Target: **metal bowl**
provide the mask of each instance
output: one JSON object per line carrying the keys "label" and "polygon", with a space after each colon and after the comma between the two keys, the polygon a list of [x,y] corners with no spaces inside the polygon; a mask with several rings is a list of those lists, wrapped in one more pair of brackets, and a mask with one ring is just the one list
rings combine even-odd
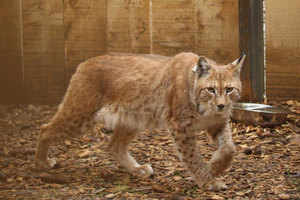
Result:
{"label": "metal bowl", "polygon": [[287,117],[287,114],[291,113],[291,111],[287,109],[268,105],[252,103],[235,103],[233,107],[234,107],[233,114],[233,121],[238,122],[242,122],[245,124],[254,126],[271,127],[279,126],[286,121]]}

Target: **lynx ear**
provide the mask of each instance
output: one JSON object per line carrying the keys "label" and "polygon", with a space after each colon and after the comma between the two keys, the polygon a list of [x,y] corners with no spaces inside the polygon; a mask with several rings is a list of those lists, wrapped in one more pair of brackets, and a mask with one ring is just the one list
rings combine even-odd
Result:
{"label": "lynx ear", "polygon": [[197,74],[199,78],[204,74],[208,73],[208,70],[212,67],[209,64],[208,60],[203,56],[200,56],[199,61],[198,59],[197,65],[191,70],[196,74]]}
{"label": "lynx ear", "polygon": [[238,73],[239,76],[241,69],[241,68],[245,59],[246,55],[244,53],[240,58],[231,63],[231,66],[232,64],[234,70]]}

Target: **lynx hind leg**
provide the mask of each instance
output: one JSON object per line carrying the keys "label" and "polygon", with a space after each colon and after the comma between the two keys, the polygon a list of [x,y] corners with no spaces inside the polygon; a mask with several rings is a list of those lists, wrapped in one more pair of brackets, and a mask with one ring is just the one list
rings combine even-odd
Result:
{"label": "lynx hind leg", "polygon": [[94,125],[94,120],[91,113],[89,116],[85,115],[81,115],[81,112],[76,113],[74,112],[72,116],[66,116],[63,110],[59,111],[51,122],[47,124],[42,126],[40,132],[38,139],[35,158],[35,163],[37,168],[41,170],[48,170],[52,169],[53,165],[56,164],[55,159],[48,159],[48,153],[50,145],[51,145],[57,142],[61,142],[65,140],[74,138],[85,133]]}
{"label": "lynx hind leg", "polygon": [[53,136],[51,137],[52,134],[51,131],[47,131],[47,124],[41,126],[36,149],[35,160],[35,164],[38,169],[43,170],[47,170],[52,169],[52,168],[56,163],[55,159],[48,159],[48,152],[50,145],[59,139],[55,139]]}
{"label": "lynx hind leg", "polygon": [[[58,111],[49,123],[41,127],[40,132],[38,139],[35,157],[35,164],[38,169],[43,170],[50,170],[55,163],[55,159],[48,159],[48,153],[50,145],[56,142],[61,142],[67,139],[70,139],[83,134],[87,132],[95,123],[94,118],[95,112],[97,109],[97,105],[99,105],[99,100],[96,95],[96,91],[87,90],[83,90],[84,81],[78,81],[74,80],[71,83],[65,98]],[[89,85],[88,83],[85,84]]]}
{"label": "lynx hind leg", "polygon": [[120,127],[116,127],[113,132],[110,142],[108,146],[108,149],[110,152],[119,163],[130,173],[134,175],[139,177],[144,175],[149,176],[153,174],[153,170],[151,166],[149,164],[141,165],[137,163],[133,157],[129,154],[128,149],[129,146],[131,142],[135,137],[138,133],[139,132],[135,130],[131,130],[127,128]]}

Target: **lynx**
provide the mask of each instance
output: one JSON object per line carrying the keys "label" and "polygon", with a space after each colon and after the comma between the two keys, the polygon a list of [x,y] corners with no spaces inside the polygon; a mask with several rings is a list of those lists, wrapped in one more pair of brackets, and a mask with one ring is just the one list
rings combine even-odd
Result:
{"label": "lynx", "polygon": [[[221,181],[214,179],[228,167],[233,157],[235,149],[229,124],[233,103],[240,98],[241,84],[239,77],[241,67],[246,56],[244,56],[227,65],[220,65],[211,60],[193,53],[181,53],[172,57],[153,55],[121,54],[113,53],[90,59],[80,64],[72,78],[66,94],[57,112],[49,123],[41,126],[35,158],[35,165],[42,170],[50,170],[56,161],[48,158],[48,151],[51,144],[75,137],[85,133],[96,123],[104,123],[108,129],[114,130],[107,148],[115,159],[130,173],[137,176],[149,175],[153,174],[153,170],[149,164],[142,165],[138,164],[128,151],[130,143],[142,129],[166,128],[169,130],[180,159],[190,173],[197,185],[205,190],[212,190],[216,191],[228,189],[226,185]],[[195,131],[205,129],[217,145],[218,149],[206,165],[196,146]]]}

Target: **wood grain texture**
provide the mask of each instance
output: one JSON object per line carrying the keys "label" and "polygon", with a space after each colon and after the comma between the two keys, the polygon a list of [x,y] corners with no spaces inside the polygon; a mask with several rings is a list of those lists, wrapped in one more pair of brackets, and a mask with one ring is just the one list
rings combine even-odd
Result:
{"label": "wood grain texture", "polygon": [[174,55],[181,52],[196,52],[195,35],[195,0],[152,0],[151,11],[151,53],[157,54],[170,55]]}
{"label": "wood grain texture", "polygon": [[239,24],[238,1],[234,0],[218,1],[220,0],[208,0],[204,1],[196,1],[196,54],[202,54],[214,60],[218,61],[222,63],[232,62],[239,57]]}
{"label": "wood grain texture", "polygon": [[127,0],[123,1],[119,0],[111,0],[107,2],[107,18],[108,36],[108,52],[127,52],[136,53],[150,53],[150,38],[149,15],[149,10],[150,0]]}
{"label": "wood grain texture", "polygon": [[242,92],[240,101],[245,102],[251,102],[252,92],[252,86],[251,82],[252,78],[251,61],[251,24],[252,26],[251,19],[251,7],[251,0],[239,0],[239,37],[240,53],[245,53],[246,57],[245,61],[244,61],[241,73],[242,88]]}
{"label": "wood grain texture", "polygon": [[265,0],[266,12],[266,92],[268,100],[283,101],[291,99],[300,101],[300,34],[300,26],[299,22],[300,14],[300,1],[294,0],[286,0],[283,4],[281,1],[273,0]]}
{"label": "wood grain texture", "polygon": [[[201,54],[220,62],[230,62],[238,57],[238,11],[237,2],[233,0],[224,1],[210,0],[203,1],[191,0],[70,0],[53,0],[49,1],[41,0],[9,0],[1,2],[1,12],[0,27],[6,29],[0,33],[1,51],[1,60],[5,65],[1,66],[1,103],[4,95],[8,101],[25,99],[24,102],[35,104],[56,104],[61,101],[71,77],[80,63],[90,58],[109,52],[153,53],[157,54],[172,55],[186,51]],[[12,74],[9,77],[3,74]]]}
{"label": "wood grain texture", "polygon": [[66,70],[66,80],[65,84],[68,85],[71,78],[79,64],[84,61],[88,59],[93,57],[98,56],[107,52],[106,22],[107,18],[106,0],[64,0],[64,9],[63,13],[64,19],[64,38],[65,42],[66,64],[65,62]]}
{"label": "wood grain texture", "polygon": [[11,104],[17,104],[24,103],[25,98],[24,94],[23,81],[22,52],[22,40],[21,23],[21,19],[20,0],[12,0],[8,1],[0,1],[0,25],[1,29],[0,34],[0,92],[0,103]]}
{"label": "wood grain texture", "polygon": [[23,33],[24,41],[24,45],[23,49],[24,55],[24,79],[26,94],[26,99],[28,103],[37,104],[56,104],[62,100],[62,97],[65,91],[64,76],[64,62],[65,58],[64,53],[63,15],[62,9],[63,7],[61,0],[53,0],[49,1],[37,0],[27,0],[22,2]]}

